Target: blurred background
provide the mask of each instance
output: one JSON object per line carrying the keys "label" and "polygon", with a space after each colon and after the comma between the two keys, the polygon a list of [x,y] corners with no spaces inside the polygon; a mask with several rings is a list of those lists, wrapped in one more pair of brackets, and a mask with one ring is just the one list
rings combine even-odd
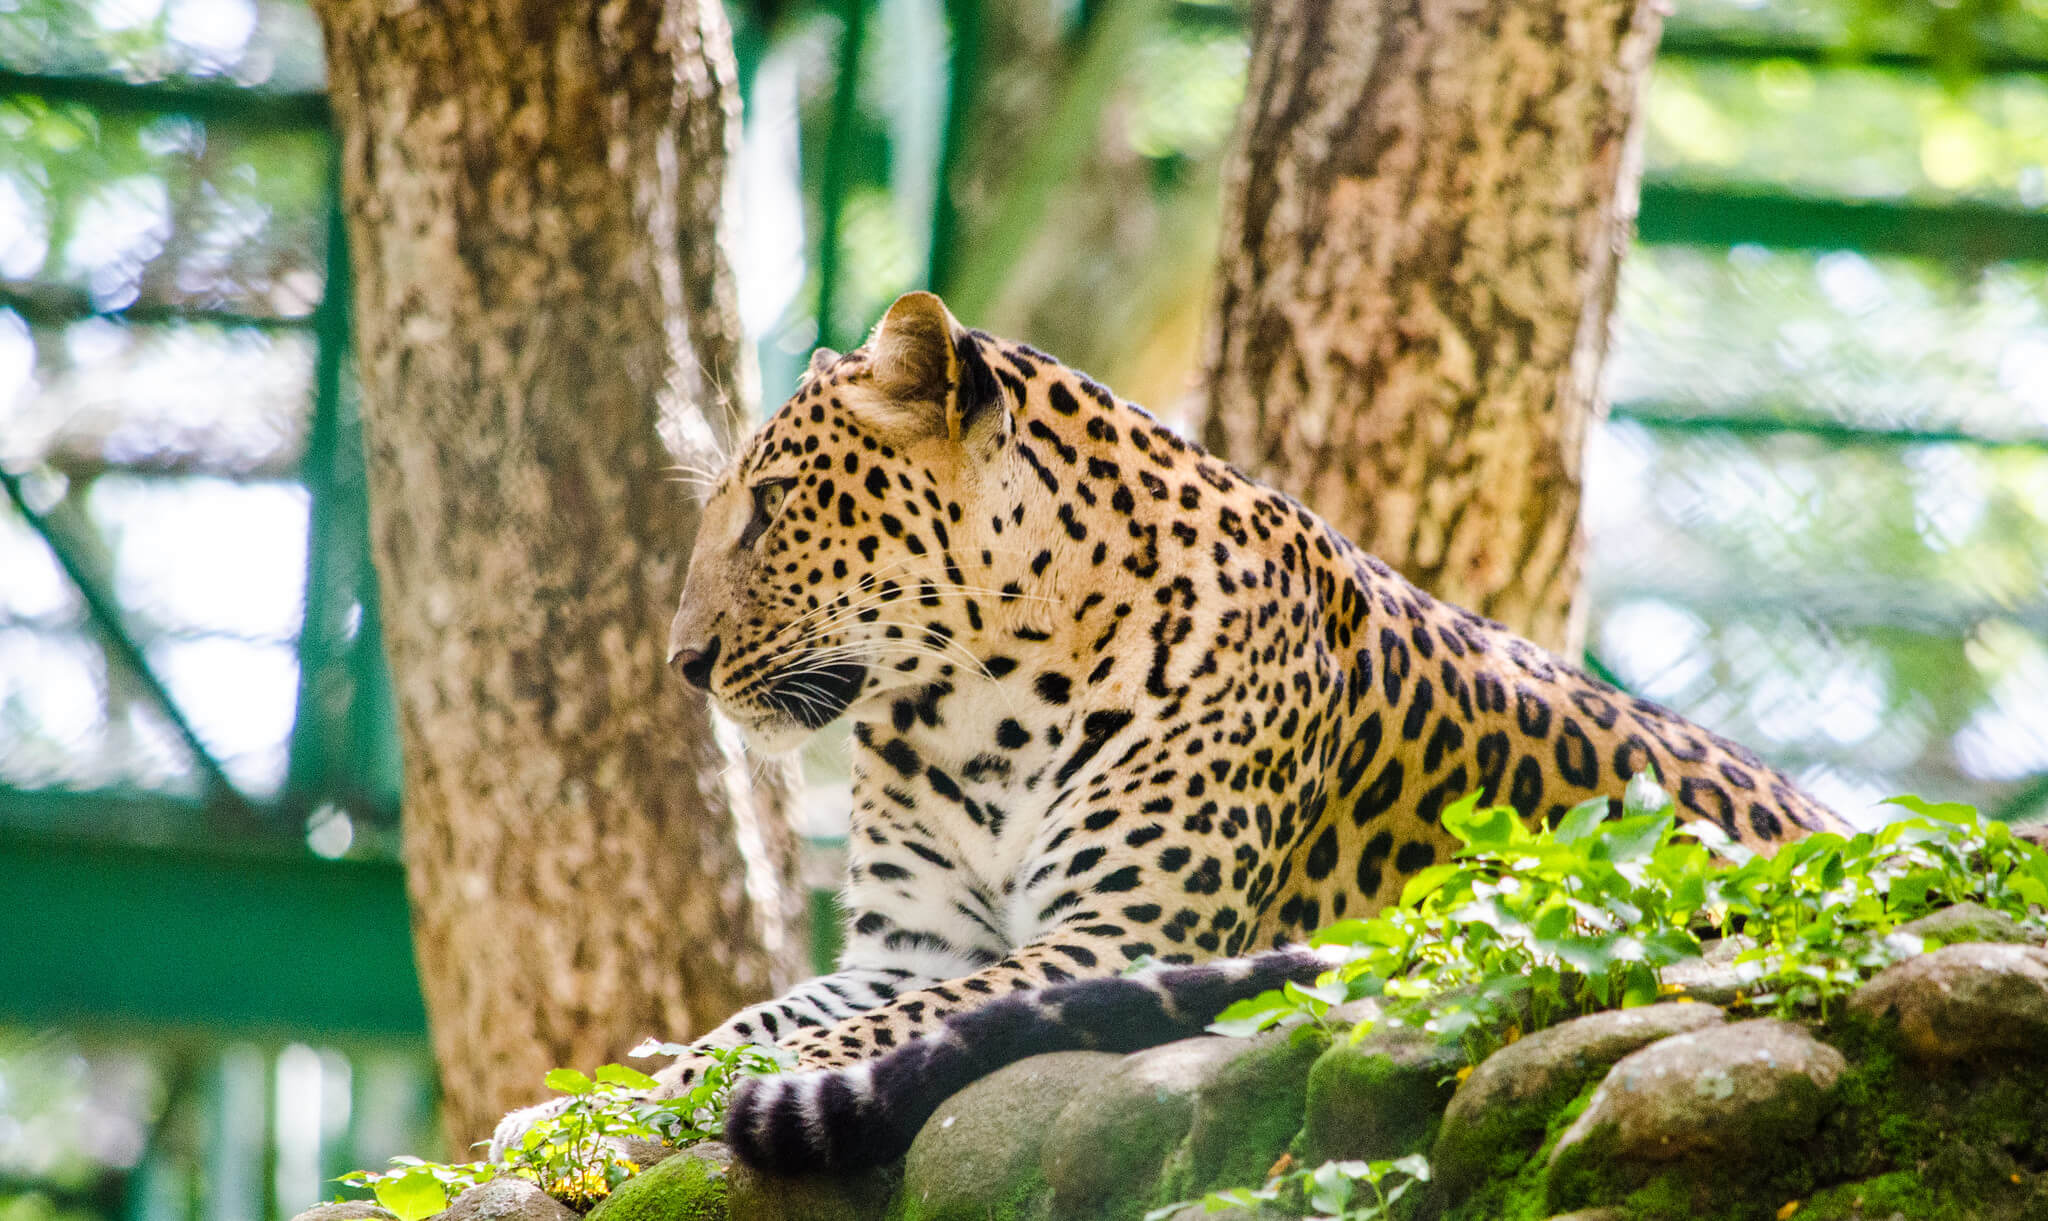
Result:
{"label": "blurred background", "polygon": [[[299,0],[0,0],[0,1011],[0,1221],[284,1217],[333,1192],[334,1173],[436,1145],[431,1078],[395,851],[401,776],[367,549],[342,250],[317,25]],[[2048,818],[2048,0],[1677,0],[1648,102],[1640,239],[1623,270],[1607,383],[1613,409],[1586,456],[1591,668],[1761,750],[1855,819],[1901,791],[1970,802],[2014,821]],[[1244,84],[1245,13],[1230,3],[1057,0],[765,0],[732,8],[747,123],[734,183],[739,284],[771,404],[788,391],[813,345],[852,346],[895,293],[931,285],[970,323],[1031,340],[1176,420],[1189,387],[1215,244],[1218,164]],[[829,886],[847,803],[831,745],[815,750],[804,818],[819,886]]]}

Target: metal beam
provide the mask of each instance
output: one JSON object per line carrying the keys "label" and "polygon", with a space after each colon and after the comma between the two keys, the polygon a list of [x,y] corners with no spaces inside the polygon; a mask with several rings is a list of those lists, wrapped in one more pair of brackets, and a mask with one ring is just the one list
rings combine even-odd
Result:
{"label": "metal beam", "polygon": [[821,174],[821,221],[817,258],[816,341],[819,346],[836,349],[844,344],[844,338],[837,334],[835,323],[841,259],[841,221],[853,154],[853,135],[858,99],[858,77],[868,15],[866,0],[845,0],[840,4],[841,30],[828,138]]}
{"label": "metal beam", "polygon": [[234,854],[63,840],[0,832],[0,910],[8,913],[0,942],[0,1021],[32,1025],[133,1023],[317,1036],[421,1036],[426,1024],[414,969],[402,873],[396,862],[325,861],[305,855]]}
{"label": "metal beam", "polygon": [[0,286],[0,308],[12,310],[33,326],[54,327],[88,319],[101,319],[139,325],[159,325],[198,323],[230,328],[252,328],[264,330],[306,330],[316,325],[314,315],[296,316],[253,315],[198,306],[190,307],[142,303],[113,310],[98,309],[85,290],[62,285],[18,283]]}
{"label": "metal beam", "polygon": [[2048,450],[2048,435],[2019,435],[1997,436],[1952,429],[1919,429],[1875,427],[1820,418],[1774,415],[1761,410],[1753,414],[1691,414],[1682,409],[1650,402],[1620,402],[1612,405],[1608,416],[1662,432],[1718,432],[1747,437],[1791,435],[1813,436],[1840,446],[1862,445],[1957,444],[1989,449]]}
{"label": "metal beam", "polygon": [[152,667],[127,624],[124,613],[103,577],[92,569],[51,520],[31,505],[18,476],[0,467],[0,485],[18,513],[47,546],[84,601],[86,610],[111,658],[133,674],[185,744],[214,802],[241,823],[260,825],[260,820],[245,795],[234,785]]}
{"label": "metal beam", "polygon": [[331,124],[331,114],[325,94],[272,92],[252,88],[172,82],[133,83],[105,77],[68,74],[46,74],[0,69],[0,94],[31,94],[47,101],[83,104],[103,113],[174,114],[239,125],[289,129],[328,128]]}
{"label": "metal beam", "polygon": [[1851,202],[1688,185],[1666,180],[1643,183],[1637,237],[1647,243],[1725,246],[1752,244],[1783,249],[1857,250],[1864,253],[1901,255],[1975,263],[2048,260],[2048,212],[1960,202],[1937,205],[1896,202]]}
{"label": "metal beam", "polygon": [[1899,72],[1961,73],[1968,76],[2048,74],[2048,57],[1997,47],[1983,47],[1972,53],[1939,58],[1927,52],[1896,48],[1859,48],[1801,38],[1772,39],[1758,34],[1705,27],[1676,20],[1665,25],[1658,55],[1662,58],[1704,61],[1756,62],[1764,60],[1789,59],[1821,67],[1863,67]]}

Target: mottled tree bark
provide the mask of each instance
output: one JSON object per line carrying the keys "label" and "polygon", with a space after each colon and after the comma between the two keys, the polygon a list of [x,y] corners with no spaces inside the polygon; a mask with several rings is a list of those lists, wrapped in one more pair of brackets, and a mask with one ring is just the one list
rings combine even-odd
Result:
{"label": "mottled tree bark", "polygon": [[1268,0],[1256,7],[1249,89],[1226,176],[1219,290],[1208,327],[1203,441],[1244,469],[1292,492],[1423,587],[1565,652],[1578,648],[1579,470],[1583,438],[1596,403],[1616,268],[1634,221],[1638,159],[1632,130],[1661,24],[1658,0]]}
{"label": "mottled tree bark", "polygon": [[665,635],[697,515],[685,484],[674,480],[657,428],[681,445],[730,437],[749,392],[729,278],[715,230],[736,93],[727,32],[715,0],[489,0],[423,5],[377,0],[321,0],[353,258],[374,544],[406,756],[405,850],[418,959],[455,1142],[481,1138],[505,1109],[538,1100],[547,1068],[613,1061],[645,1035],[686,1036],[788,982],[804,958],[792,837],[766,785],[712,734],[703,704],[664,670]]}

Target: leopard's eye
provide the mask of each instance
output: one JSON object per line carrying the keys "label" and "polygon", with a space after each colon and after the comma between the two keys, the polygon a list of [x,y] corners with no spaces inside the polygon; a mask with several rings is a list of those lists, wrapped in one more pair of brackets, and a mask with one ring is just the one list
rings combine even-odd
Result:
{"label": "leopard's eye", "polygon": [[791,478],[768,479],[756,485],[751,490],[755,513],[741,536],[740,545],[744,547],[752,545],[764,531],[782,507],[795,480]]}
{"label": "leopard's eye", "polygon": [[794,480],[785,479],[773,479],[757,485],[753,488],[753,499],[757,514],[765,518],[772,518],[780,509]]}

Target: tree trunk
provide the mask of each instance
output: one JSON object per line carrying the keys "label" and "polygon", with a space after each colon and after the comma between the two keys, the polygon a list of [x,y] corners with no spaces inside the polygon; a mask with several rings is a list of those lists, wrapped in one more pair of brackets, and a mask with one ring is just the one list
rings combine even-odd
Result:
{"label": "tree trunk", "polygon": [[505,1109],[538,1100],[547,1068],[614,1061],[645,1035],[685,1037],[788,983],[804,959],[793,838],[777,809],[778,786],[758,780],[711,731],[703,704],[663,669],[666,631],[698,512],[660,443],[730,439],[750,391],[716,223],[736,95],[728,34],[716,1],[483,0],[427,5],[321,0],[352,248],[374,544],[406,759],[405,851],[420,972],[444,1084],[449,1135],[459,1145],[483,1136]]}
{"label": "tree trunk", "polygon": [[1202,439],[1243,469],[1294,494],[1424,588],[1568,654],[1579,647],[1577,515],[1582,441],[1596,402],[1617,264],[1633,227],[1638,169],[1634,120],[1660,29],[1659,0],[1272,0],[1256,6],[1248,93],[1226,174],[1219,290],[1208,328]]}

